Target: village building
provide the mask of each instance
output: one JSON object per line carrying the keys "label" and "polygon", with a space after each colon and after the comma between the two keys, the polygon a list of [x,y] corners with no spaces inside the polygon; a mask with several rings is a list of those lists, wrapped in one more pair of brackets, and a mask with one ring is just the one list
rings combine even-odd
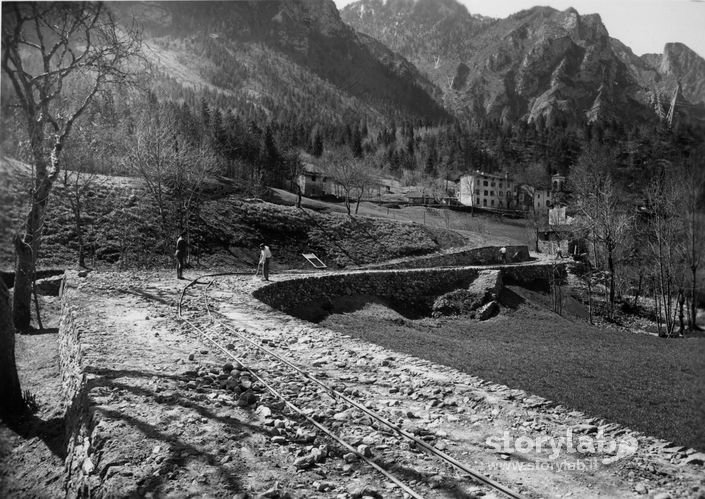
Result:
{"label": "village building", "polygon": [[462,205],[490,209],[501,209],[514,208],[516,204],[515,197],[515,181],[506,174],[500,175],[487,173],[479,171],[475,171],[464,175],[460,177],[459,186],[459,200]]}
{"label": "village building", "polygon": [[[320,167],[310,163],[306,163],[296,182],[300,189],[302,194],[307,197],[318,198],[327,196],[342,197],[345,195],[342,186],[340,185]],[[401,185],[399,181],[395,179],[387,177],[375,176],[365,188],[365,198],[376,198],[380,199],[385,196],[399,193],[401,189]]]}
{"label": "village building", "polygon": [[412,205],[424,205],[435,204],[435,199],[430,192],[420,191],[411,191],[406,193],[405,198],[406,202]]}
{"label": "village building", "polygon": [[551,184],[550,188],[538,188],[531,185],[525,184],[520,185],[518,189],[517,204],[525,211],[532,209],[536,212],[546,212],[552,207],[560,205],[565,196],[566,176],[555,173],[551,178]]}
{"label": "village building", "polygon": [[401,182],[398,180],[391,177],[381,176],[374,176],[374,185],[370,188],[370,192],[374,194],[379,198],[386,196],[397,195],[401,193],[402,189]]}
{"label": "village building", "polygon": [[327,194],[332,194],[333,186],[334,182],[328,177],[325,174],[322,170],[311,164],[306,164],[297,181],[301,194],[307,197],[320,197]]}
{"label": "village building", "polygon": [[540,252],[555,256],[567,257],[571,252],[571,241],[575,239],[574,230],[574,218],[568,215],[566,206],[555,206],[548,209],[546,223],[541,225],[537,231],[538,243],[537,245]]}

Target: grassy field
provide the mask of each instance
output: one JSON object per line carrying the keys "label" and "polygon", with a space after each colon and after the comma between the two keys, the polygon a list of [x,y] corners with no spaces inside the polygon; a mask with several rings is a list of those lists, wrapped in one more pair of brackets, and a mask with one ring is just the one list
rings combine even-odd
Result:
{"label": "grassy field", "polygon": [[[361,202],[359,210],[360,215],[411,223],[433,228],[448,229],[461,233],[467,240],[469,245],[478,247],[490,245],[513,244],[527,244],[530,236],[526,220],[501,218],[495,215],[483,214],[470,215],[470,213],[450,210],[418,206],[406,206],[398,208],[390,208],[371,202]],[[330,203],[303,197],[302,206],[315,210],[324,212],[347,213],[343,203]],[[272,189],[274,196],[274,201],[283,204],[291,205],[295,203],[296,196],[290,192],[278,189]]]}
{"label": "grassy field", "polygon": [[414,321],[405,319],[378,303],[367,303],[348,313],[329,316],[322,325],[382,346],[455,368],[490,381],[525,390],[597,417],[601,417],[677,443],[705,450],[705,338],[671,339],[593,327],[582,321],[570,321],[533,305],[524,304],[513,310],[505,308],[499,316],[485,322],[461,319],[422,320]]}

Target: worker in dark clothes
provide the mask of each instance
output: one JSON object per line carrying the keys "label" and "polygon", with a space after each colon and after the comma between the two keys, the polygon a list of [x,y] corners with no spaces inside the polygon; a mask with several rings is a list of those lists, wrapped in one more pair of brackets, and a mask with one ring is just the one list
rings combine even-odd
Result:
{"label": "worker in dark clothes", "polygon": [[176,250],[175,255],[177,262],[177,279],[183,279],[183,269],[185,261],[187,250],[187,242],[185,238],[185,232],[182,232],[177,240],[176,245]]}

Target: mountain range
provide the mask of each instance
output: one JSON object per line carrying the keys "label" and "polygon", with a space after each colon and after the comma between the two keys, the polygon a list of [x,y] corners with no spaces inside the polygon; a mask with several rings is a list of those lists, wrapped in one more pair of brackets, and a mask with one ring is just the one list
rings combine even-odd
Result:
{"label": "mountain range", "polygon": [[547,7],[536,7],[516,13],[504,19],[491,19],[470,14],[465,7],[454,0],[360,0],[346,6],[341,13],[342,19],[358,31],[374,37],[409,60],[441,90],[444,107],[455,115],[483,116],[509,121],[523,120],[532,121],[541,116],[548,121],[570,121],[610,119],[646,119],[660,103],[664,108],[670,103],[680,82],[681,95],[677,98],[685,109],[705,105],[705,60],[681,43],[668,43],[661,54],[650,54],[638,57],[625,44],[611,37],[598,14],[582,15],[572,8],[560,11]]}
{"label": "mountain range", "polygon": [[442,120],[450,116],[440,103],[440,92],[414,65],[373,38],[356,32],[341,20],[338,10],[332,0],[275,0],[259,2],[115,2],[110,5],[126,21],[134,18],[142,25],[147,56],[161,74],[187,86],[203,88],[258,108],[267,116],[275,116],[282,110],[334,122],[348,115],[392,116],[398,113],[420,119]]}
{"label": "mountain range", "polygon": [[705,60],[681,43],[668,43],[661,54],[635,55],[628,46],[611,37],[598,14],[582,15],[572,8],[562,11],[546,7],[535,7],[498,20],[470,14],[457,0],[359,0],[338,11],[332,0],[269,0],[244,2],[116,2],[109,5],[124,19],[135,18],[143,27],[146,55],[162,80],[161,87],[178,86],[211,92],[231,107],[256,109],[264,118],[281,118],[286,115],[307,116],[313,121],[341,123],[362,117],[381,120],[398,117],[435,122],[462,119],[489,118],[507,122],[544,120],[549,123],[607,120],[645,120],[667,115],[675,95],[678,110],[700,117],[705,116]]}

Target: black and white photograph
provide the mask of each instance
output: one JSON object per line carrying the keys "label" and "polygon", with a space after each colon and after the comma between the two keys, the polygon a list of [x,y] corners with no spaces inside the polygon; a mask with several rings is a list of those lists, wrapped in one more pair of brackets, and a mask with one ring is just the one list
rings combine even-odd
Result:
{"label": "black and white photograph", "polygon": [[2,499],[224,498],[229,499],[416,499],[587,498],[705,499],[705,0],[299,0],[36,2],[0,0],[0,493]]}

